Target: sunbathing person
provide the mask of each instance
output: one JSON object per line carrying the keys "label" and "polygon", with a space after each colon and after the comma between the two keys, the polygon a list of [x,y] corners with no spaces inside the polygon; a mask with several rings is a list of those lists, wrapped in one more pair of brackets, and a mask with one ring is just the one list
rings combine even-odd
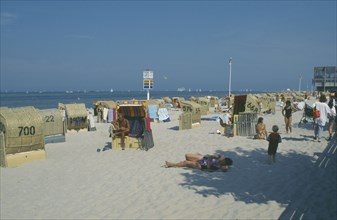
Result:
{"label": "sunbathing person", "polygon": [[259,116],[258,121],[255,127],[256,128],[256,132],[255,139],[264,139],[264,141],[267,137],[266,125],[263,123],[263,119],[264,118],[260,117]]}
{"label": "sunbathing person", "polygon": [[121,113],[118,113],[117,115],[117,119],[111,122],[114,128],[113,134],[118,137],[121,137],[121,145],[123,151],[125,148],[125,136],[127,136],[130,130],[130,126],[128,120],[123,117],[125,116]]}
{"label": "sunbathing person", "polygon": [[179,163],[174,163],[166,161],[166,167],[170,168],[171,167],[184,167],[197,169],[211,171],[218,171],[216,170],[223,171],[227,171],[230,165],[232,165],[233,161],[229,158],[227,158],[219,154],[209,155],[205,155],[189,153],[185,155],[185,161],[177,162]]}

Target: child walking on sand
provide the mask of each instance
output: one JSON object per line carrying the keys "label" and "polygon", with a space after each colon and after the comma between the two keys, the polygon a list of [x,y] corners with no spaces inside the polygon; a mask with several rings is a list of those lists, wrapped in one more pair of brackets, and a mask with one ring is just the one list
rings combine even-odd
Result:
{"label": "child walking on sand", "polygon": [[269,141],[268,152],[268,162],[270,165],[273,159],[273,162],[276,162],[275,158],[277,149],[278,148],[278,144],[282,142],[281,137],[278,132],[279,128],[277,125],[275,125],[272,127],[272,131],[273,131],[267,138],[268,143]]}

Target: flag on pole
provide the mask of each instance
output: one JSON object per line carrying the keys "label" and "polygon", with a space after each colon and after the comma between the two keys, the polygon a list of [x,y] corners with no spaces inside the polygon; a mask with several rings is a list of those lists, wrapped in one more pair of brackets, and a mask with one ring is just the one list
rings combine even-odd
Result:
{"label": "flag on pole", "polygon": [[232,60],[232,57],[230,57],[229,62],[230,64]]}

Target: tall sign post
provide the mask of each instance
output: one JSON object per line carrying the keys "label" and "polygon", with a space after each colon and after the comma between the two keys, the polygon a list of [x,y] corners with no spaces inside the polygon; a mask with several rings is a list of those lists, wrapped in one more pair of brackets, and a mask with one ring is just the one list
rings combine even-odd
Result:
{"label": "tall sign post", "polygon": [[301,87],[302,75],[300,75],[299,82],[299,92],[301,92]]}
{"label": "tall sign post", "polygon": [[324,75],[324,92],[326,92],[325,88],[326,90],[326,73],[327,75],[326,71],[326,67],[323,67]]}
{"label": "tall sign post", "polygon": [[231,88],[231,71],[232,57],[230,57],[229,62],[229,87],[228,91],[229,89],[228,103],[228,107],[230,110],[231,103],[230,102]]}
{"label": "tall sign post", "polygon": [[230,57],[229,62],[229,98],[231,94],[231,71],[232,57]]}
{"label": "tall sign post", "polygon": [[150,98],[150,89],[154,88],[153,87],[153,71],[148,70],[144,70],[146,71],[143,71],[143,89],[146,89],[147,91],[147,100],[151,99]]}

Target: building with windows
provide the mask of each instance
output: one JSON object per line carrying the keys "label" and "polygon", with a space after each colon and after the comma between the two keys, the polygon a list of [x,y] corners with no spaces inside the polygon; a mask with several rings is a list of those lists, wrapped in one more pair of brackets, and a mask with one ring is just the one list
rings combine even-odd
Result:
{"label": "building with windows", "polygon": [[313,85],[316,91],[337,91],[337,66],[325,66],[323,67],[314,67],[314,72]]}

